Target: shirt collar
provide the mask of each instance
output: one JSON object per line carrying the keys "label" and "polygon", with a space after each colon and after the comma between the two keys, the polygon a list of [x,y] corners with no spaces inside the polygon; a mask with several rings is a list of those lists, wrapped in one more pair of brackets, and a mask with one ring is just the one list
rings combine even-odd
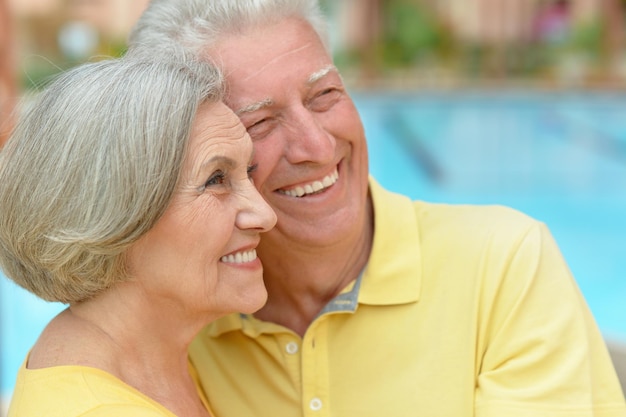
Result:
{"label": "shirt collar", "polygon": [[370,194],[373,202],[375,222],[375,229],[371,255],[363,276],[359,298],[359,303],[374,305],[385,305],[400,304],[418,301],[421,288],[422,270],[419,229],[414,204],[408,197],[385,190],[372,178],[370,178]]}

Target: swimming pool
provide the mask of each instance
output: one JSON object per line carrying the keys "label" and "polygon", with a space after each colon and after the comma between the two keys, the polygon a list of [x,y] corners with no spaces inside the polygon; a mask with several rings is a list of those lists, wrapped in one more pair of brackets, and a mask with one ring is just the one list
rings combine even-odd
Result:
{"label": "swimming pool", "polygon": [[[626,188],[626,94],[590,93],[555,93],[517,92],[490,92],[394,94],[356,92],[354,96],[367,130],[371,173],[387,188],[423,200],[456,203],[501,204],[512,206],[546,223],[558,242],[606,338],[626,344]],[[6,399],[12,389],[15,374],[24,356],[47,321],[62,309],[62,305],[42,302],[2,278],[0,282],[0,394]]]}
{"label": "swimming pool", "polygon": [[501,92],[396,94],[355,94],[368,134],[371,173],[386,187],[418,199],[441,202],[509,205],[545,222],[555,237],[606,338],[624,344],[626,339],[626,94],[596,93],[569,93]]}

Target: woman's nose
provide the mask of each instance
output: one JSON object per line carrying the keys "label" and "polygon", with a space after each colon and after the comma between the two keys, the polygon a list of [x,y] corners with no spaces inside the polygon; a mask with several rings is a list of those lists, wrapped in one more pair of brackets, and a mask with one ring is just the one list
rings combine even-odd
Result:
{"label": "woman's nose", "polygon": [[254,229],[261,233],[271,230],[275,225],[277,221],[277,217],[274,211],[264,199],[251,182],[246,185],[243,195],[244,206],[237,215],[237,226],[241,229]]}

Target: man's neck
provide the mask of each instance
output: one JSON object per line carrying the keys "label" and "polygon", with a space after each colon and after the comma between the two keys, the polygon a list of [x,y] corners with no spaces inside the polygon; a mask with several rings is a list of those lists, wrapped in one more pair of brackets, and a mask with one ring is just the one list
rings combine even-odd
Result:
{"label": "man's neck", "polygon": [[368,261],[373,239],[373,213],[369,210],[365,219],[365,223],[352,238],[343,240],[334,246],[313,248],[309,246],[288,245],[284,244],[274,250],[266,250],[262,256],[264,267],[264,277],[269,296],[266,305],[255,314],[257,318],[282,325],[303,336],[309,326],[322,309],[349,284],[357,279]]}

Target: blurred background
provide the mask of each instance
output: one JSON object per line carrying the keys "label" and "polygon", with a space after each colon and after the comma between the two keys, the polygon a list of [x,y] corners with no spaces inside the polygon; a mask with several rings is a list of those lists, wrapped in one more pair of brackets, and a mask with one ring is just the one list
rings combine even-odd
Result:
{"label": "blurred background", "polygon": [[[517,208],[546,223],[554,235],[609,344],[618,369],[626,375],[626,67],[626,0],[322,0],[329,17],[332,52],[362,115],[368,137],[372,173],[384,186],[417,199],[453,203],[504,204]],[[0,144],[6,139],[22,104],[55,74],[80,63],[124,54],[129,30],[147,4],[147,0],[0,0]],[[0,288],[0,416],[8,403],[17,369],[44,324],[65,306],[41,302],[2,278]]]}
{"label": "blurred background", "polygon": [[371,84],[390,77],[403,87],[422,86],[452,88],[475,84],[504,82],[545,87],[618,87],[626,76],[626,63],[624,55],[624,21],[626,1],[619,0],[343,0],[326,2],[337,20],[334,26],[338,40],[336,54],[338,64],[360,83]]}

